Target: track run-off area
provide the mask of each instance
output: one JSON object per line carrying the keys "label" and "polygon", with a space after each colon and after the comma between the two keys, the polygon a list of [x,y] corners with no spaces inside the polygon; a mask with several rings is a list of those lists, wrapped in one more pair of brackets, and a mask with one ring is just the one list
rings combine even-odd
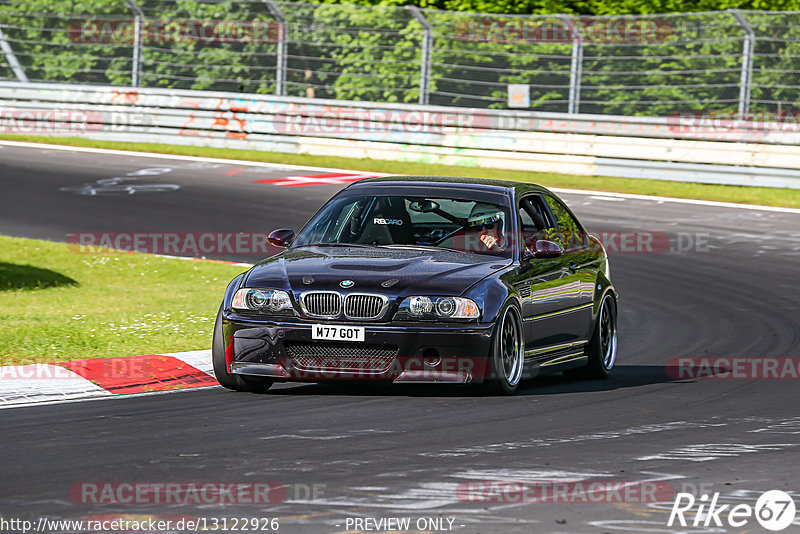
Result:
{"label": "track run-off area", "polygon": [[[474,533],[763,532],[755,517],[739,527],[729,526],[726,513],[735,504],[754,505],[767,490],[784,490],[800,505],[800,388],[800,211],[603,193],[557,190],[591,232],[601,235],[610,254],[612,279],[619,292],[619,353],[612,377],[605,381],[570,381],[559,375],[533,379],[514,397],[488,397],[457,387],[279,384],[265,394],[234,393],[219,387],[0,410],[0,517],[90,520],[100,518],[203,519],[211,529],[213,520],[258,520],[258,526],[285,532],[405,531]],[[265,233],[277,228],[298,229],[336,192],[363,172],[0,142],[0,234],[64,242],[81,235]],[[687,511],[688,526],[666,526],[676,493],[718,496],[723,527]],[[250,263],[260,260],[258,250],[219,247],[202,253],[212,259]],[[222,494],[186,498],[191,484],[217,484]],[[164,489],[136,499],[135,490],[144,486]],[[592,484],[612,491],[581,493]],[[799,516],[784,532],[800,532]],[[518,489],[541,481],[534,493]],[[180,256],[185,250],[158,250]]]}

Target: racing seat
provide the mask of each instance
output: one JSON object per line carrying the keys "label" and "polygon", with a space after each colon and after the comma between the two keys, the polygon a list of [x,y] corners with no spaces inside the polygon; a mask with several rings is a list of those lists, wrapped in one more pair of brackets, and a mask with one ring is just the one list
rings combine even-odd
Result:
{"label": "racing seat", "polygon": [[410,215],[406,209],[404,199],[397,197],[384,197],[379,199],[376,207],[368,215],[363,224],[363,231],[355,243],[380,245],[401,244],[416,244],[413,232]]}

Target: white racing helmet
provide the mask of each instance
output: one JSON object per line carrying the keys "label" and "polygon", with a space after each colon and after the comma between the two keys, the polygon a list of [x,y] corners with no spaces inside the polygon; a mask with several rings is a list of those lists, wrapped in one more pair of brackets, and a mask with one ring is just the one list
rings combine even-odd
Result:
{"label": "white racing helmet", "polygon": [[505,216],[504,212],[495,205],[478,202],[473,206],[468,219],[468,225],[471,227],[477,227],[493,223],[497,223],[499,232],[504,229]]}

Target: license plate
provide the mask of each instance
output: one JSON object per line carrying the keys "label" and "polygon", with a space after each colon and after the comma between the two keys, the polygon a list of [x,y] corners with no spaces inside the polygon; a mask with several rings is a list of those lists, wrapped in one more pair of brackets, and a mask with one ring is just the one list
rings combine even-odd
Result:
{"label": "license plate", "polygon": [[312,325],[312,340],[319,340],[340,341],[361,342],[365,342],[365,327],[342,326],[328,325]]}

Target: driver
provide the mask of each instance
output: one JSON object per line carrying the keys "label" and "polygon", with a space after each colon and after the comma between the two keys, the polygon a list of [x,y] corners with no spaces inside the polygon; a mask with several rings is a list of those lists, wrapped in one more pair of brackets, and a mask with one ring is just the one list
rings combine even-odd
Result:
{"label": "driver", "polygon": [[472,209],[468,219],[468,223],[471,228],[479,230],[479,239],[488,252],[500,252],[504,251],[507,245],[506,239],[503,232],[504,226],[504,213],[498,210],[497,206],[483,203],[476,203]]}

